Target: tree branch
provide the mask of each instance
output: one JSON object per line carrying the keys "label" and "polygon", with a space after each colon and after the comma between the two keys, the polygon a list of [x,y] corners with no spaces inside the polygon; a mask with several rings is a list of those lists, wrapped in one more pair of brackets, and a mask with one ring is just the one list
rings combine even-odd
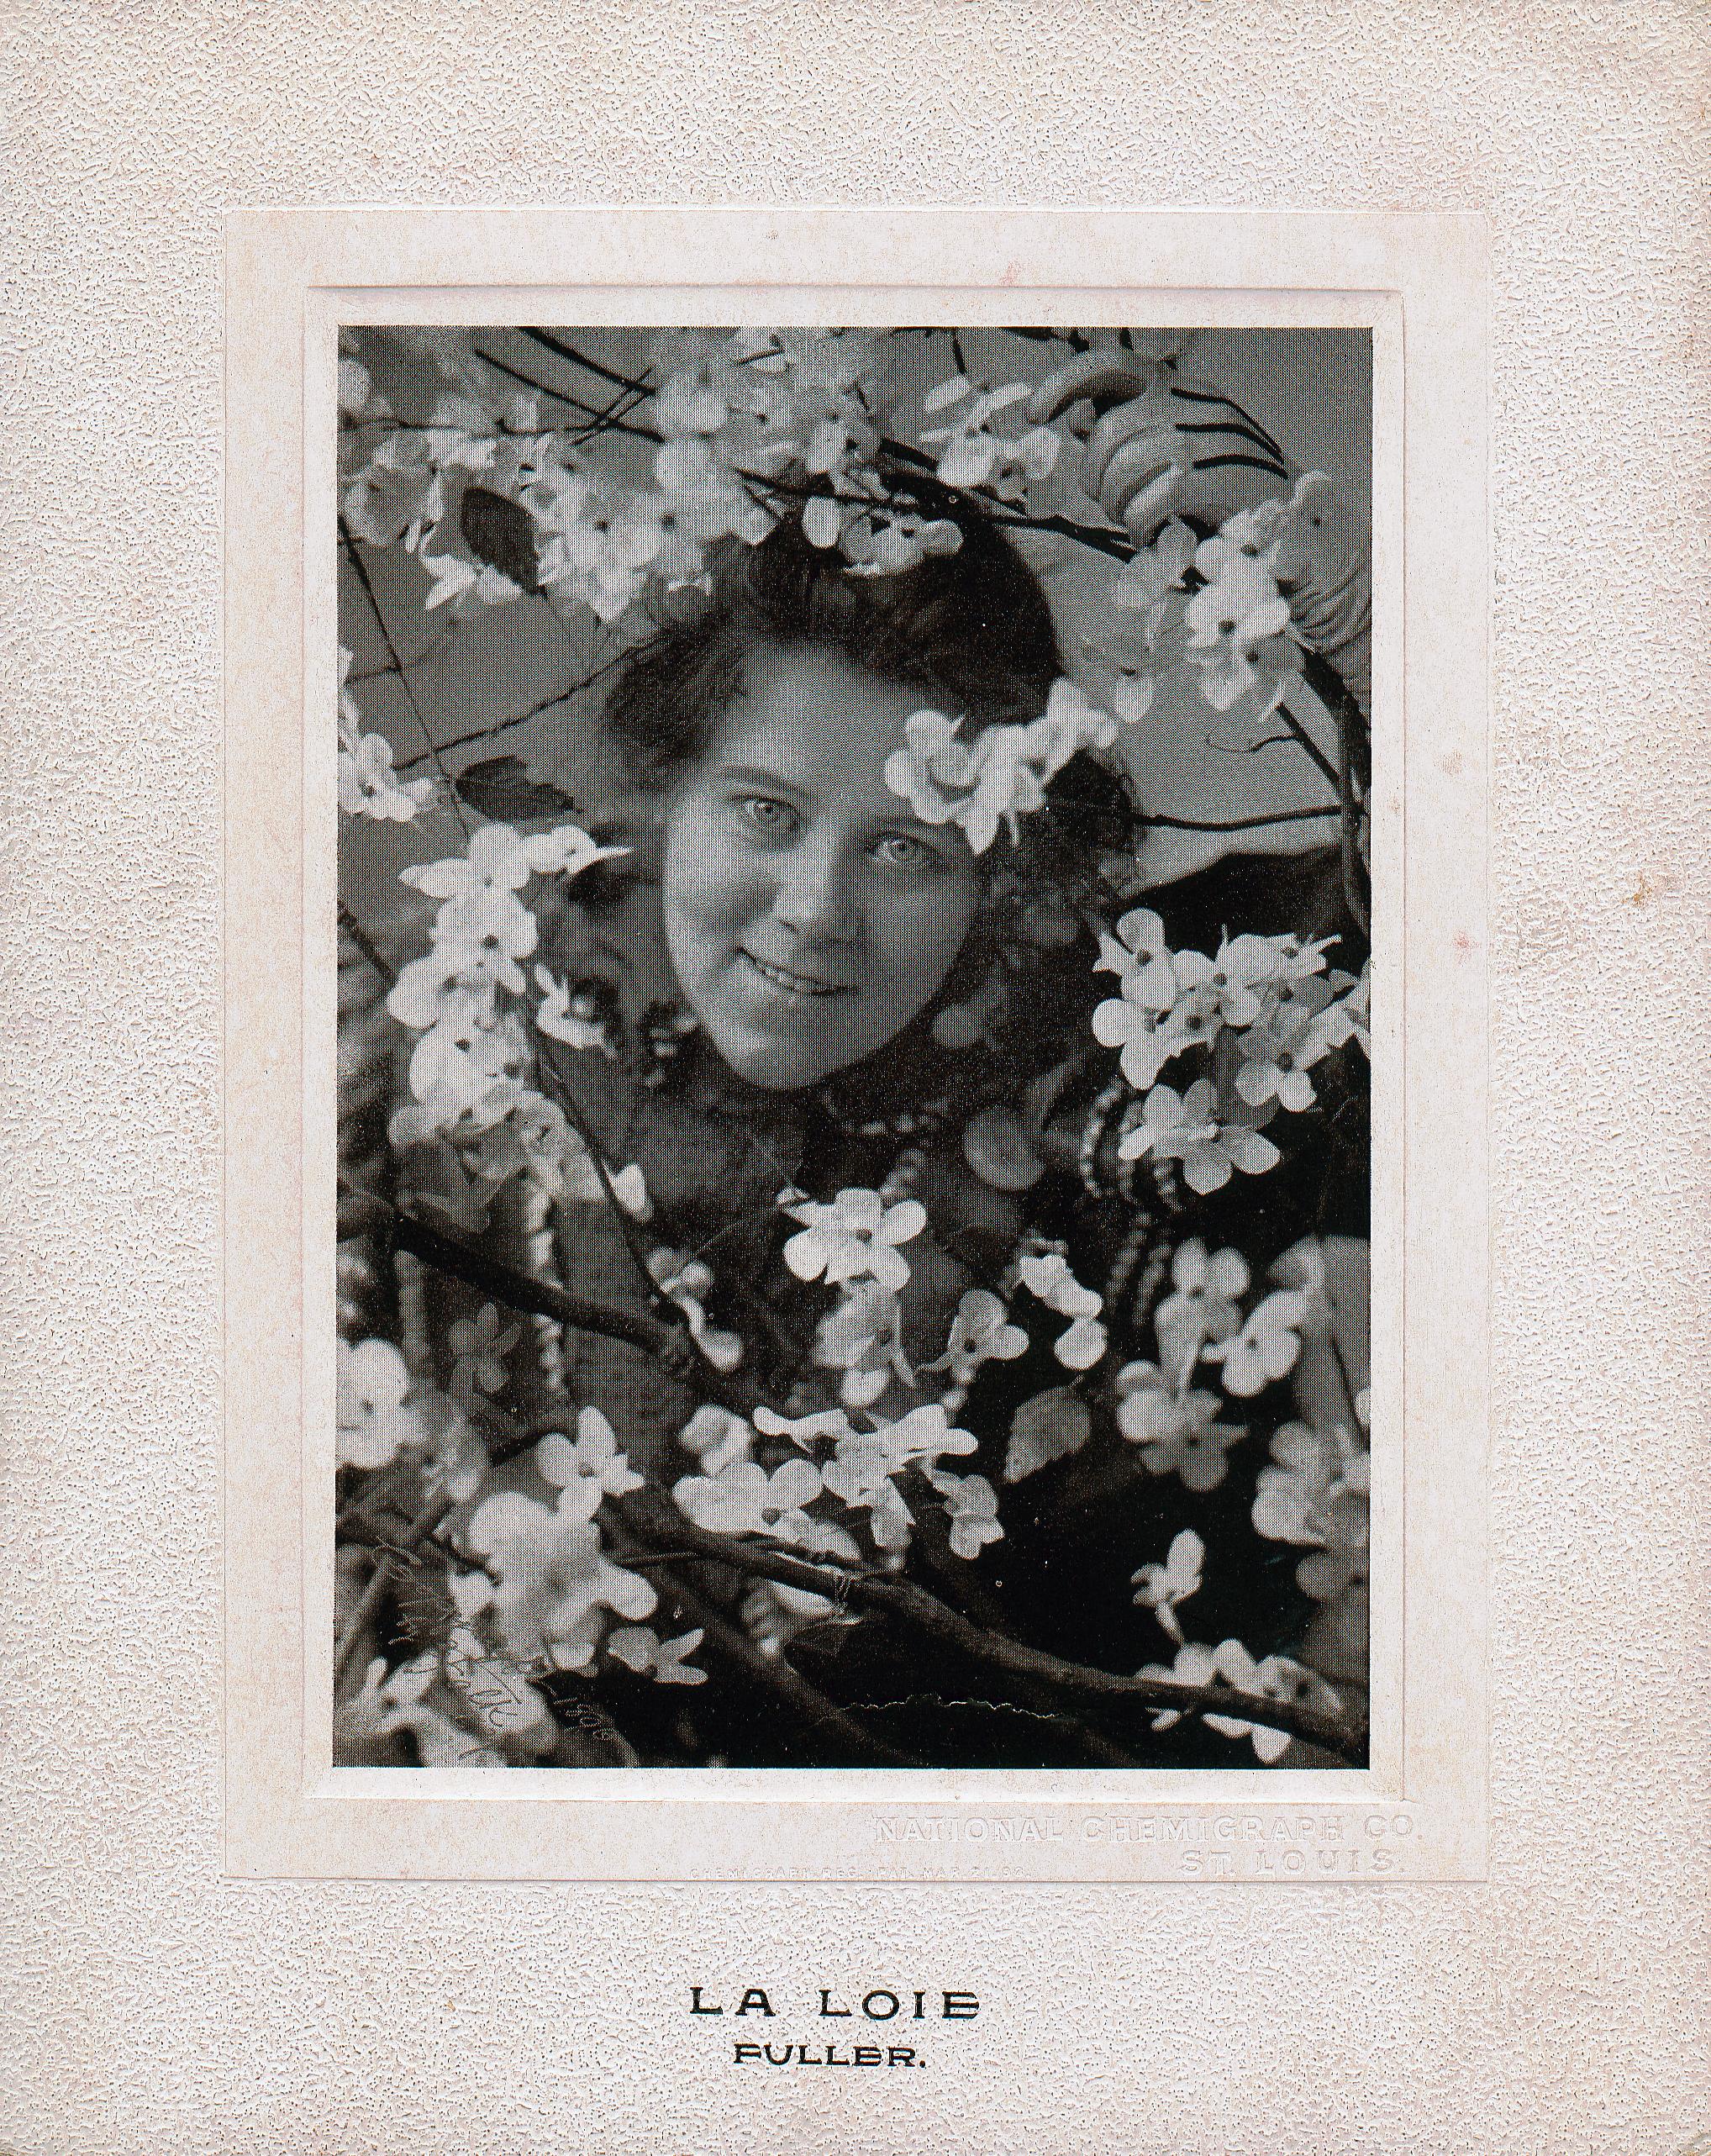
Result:
{"label": "tree branch", "polygon": [[1300,808],[1223,821],[1187,819],[1166,814],[1143,813],[1139,820],[1143,825],[1202,832],[1233,832],[1298,821],[1324,821],[1338,814],[1337,804],[1329,804],[1320,808]]}
{"label": "tree branch", "polygon": [[395,764],[394,769],[401,775],[424,762],[520,726],[533,719],[567,703],[622,665],[629,654],[627,647],[561,691],[531,705],[526,711],[443,741],[413,757]]}
{"label": "tree branch", "polygon": [[[858,1758],[882,1764],[915,1768],[925,1763],[868,1729],[820,1692],[781,1657],[766,1656],[714,1605],[674,1571],[663,1575],[662,1582],[686,1616],[703,1630],[708,1642],[729,1662],[811,1724],[834,1737]],[[653,1566],[652,1560],[628,1545],[622,1535],[613,1535],[614,1561]],[[609,1508],[603,1508],[603,1523],[611,1529],[606,1516]]]}
{"label": "tree branch", "polygon": [[1366,1763],[1366,1730],[1323,1712],[1222,1687],[1199,1687],[1141,1677],[1126,1677],[1061,1658],[973,1624],[913,1583],[876,1573],[855,1575],[749,1547],[741,1541],[703,1530],[687,1520],[663,1493],[651,1490],[612,1503],[621,1518],[630,1523],[640,1512],[646,1531],[719,1558],[737,1571],[806,1589],[836,1603],[850,1602],[889,1611],[907,1625],[977,1663],[1016,1679],[1045,1684],[1059,1695],[1156,1711],[1219,1714],[1286,1732],[1355,1764]]}
{"label": "tree branch", "polygon": [[450,1277],[462,1280],[493,1302],[521,1313],[544,1316],[571,1328],[624,1342],[652,1357],[708,1399],[746,1418],[761,1400],[757,1389],[715,1370],[701,1357],[682,1322],[671,1323],[646,1313],[591,1302],[493,1259],[466,1240],[356,1186],[343,1183],[340,1190],[342,1235],[375,1232],[389,1248],[408,1252]]}

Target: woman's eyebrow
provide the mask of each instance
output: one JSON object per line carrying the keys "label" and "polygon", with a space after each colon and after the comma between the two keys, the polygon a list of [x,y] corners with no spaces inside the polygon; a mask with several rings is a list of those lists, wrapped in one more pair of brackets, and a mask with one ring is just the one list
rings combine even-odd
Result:
{"label": "woman's eyebrow", "polygon": [[788,793],[801,800],[813,801],[813,788],[766,767],[741,764],[728,764],[719,767],[719,776],[722,781],[749,783]]}

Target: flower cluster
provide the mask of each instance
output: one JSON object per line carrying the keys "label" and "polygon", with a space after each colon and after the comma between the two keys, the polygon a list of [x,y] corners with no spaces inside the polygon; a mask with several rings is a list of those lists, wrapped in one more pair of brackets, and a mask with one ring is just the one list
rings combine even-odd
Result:
{"label": "flower cluster", "polygon": [[[1336,1690],[1314,1671],[1288,1658],[1273,1654],[1257,1661],[1240,1640],[1226,1639],[1215,1648],[1192,1642],[1181,1645],[1171,1665],[1147,1664],[1137,1675],[1198,1686],[1227,1685],[1235,1695],[1311,1707],[1332,1715],[1340,1713],[1343,1704]],[[1217,1712],[1203,1716],[1204,1726],[1229,1738],[1250,1737],[1256,1757],[1265,1765],[1277,1763],[1293,1740],[1283,1731]],[[1163,1707],[1151,1712],[1152,1726],[1156,1732],[1167,1729],[1182,1719],[1180,1709]]]}
{"label": "flower cluster", "polygon": [[614,1616],[638,1623],[653,1611],[658,1597],[649,1581],[610,1560],[595,1516],[604,1501],[640,1486],[604,1416],[586,1407],[579,1413],[576,1440],[552,1432],[538,1442],[533,1456],[536,1474],[558,1494],[550,1505],[511,1489],[488,1495],[474,1510],[466,1529],[469,1546],[484,1568],[452,1576],[453,1595],[465,1624],[487,1617],[502,1649],[519,1663],[559,1670],[585,1669],[591,1664]]}
{"label": "flower cluster", "polygon": [[414,1104],[394,1120],[395,1139],[412,1142],[440,1134],[491,1138],[485,1158],[490,1178],[498,1182],[527,1159],[561,1187],[571,1144],[561,1110],[527,1084],[530,1058],[518,1001],[527,988],[521,962],[534,951],[538,934],[536,916],[519,895],[534,876],[571,878],[624,849],[599,846],[574,824],[529,838],[497,821],[476,830],[464,855],[401,871],[403,881],[440,902],[429,933],[429,950],[403,967],[387,998],[387,1009],[401,1024],[420,1035],[411,1054],[408,1081]]}
{"label": "flower cluster", "polygon": [[1367,1578],[1371,1458],[1361,1436],[1340,1422],[1326,1433],[1295,1421],[1277,1431],[1271,1443],[1272,1463],[1261,1470],[1253,1510],[1253,1522],[1260,1533],[1271,1539],[1309,1547],[1297,1568],[1297,1582],[1303,1592],[1319,1601],[1329,1601]]}
{"label": "flower cluster", "polygon": [[1120,677],[1113,702],[1123,717],[1140,719],[1150,709],[1161,672],[1183,665],[1193,670],[1206,704],[1224,714],[1257,691],[1256,716],[1275,708],[1300,667],[1303,634],[1292,615],[1289,592],[1335,582],[1335,564],[1348,550],[1346,518],[1327,476],[1311,472],[1298,481],[1288,500],[1274,500],[1235,512],[1213,536],[1200,540],[1180,520],[1166,521],[1150,546],[1141,547],[1113,578],[1107,594],[1119,633],[1096,652]]}
{"label": "flower cluster", "polygon": [[340,654],[340,696],[338,790],[340,809],[349,814],[366,816],[380,821],[412,822],[434,801],[438,789],[434,778],[402,780],[395,772],[393,748],[382,734],[362,731],[361,714],[348,682],[353,653],[341,646]]}
{"label": "flower cluster", "polygon": [[945,485],[962,489],[990,487],[1004,499],[1021,499],[1029,484],[1048,477],[1056,464],[1061,445],[1059,435],[1049,426],[1036,425],[1013,440],[995,432],[992,421],[1028,400],[1033,385],[1019,382],[995,388],[980,388],[960,373],[927,393],[923,409],[930,415],[957,406],[955,417],[946,424],[922,429],[921,442],[941,444],[935,474]]}
{"label": "flower cluster", "polygon": [[958,825],[977,853],[991,846],[1001,823],[1008,825],[1013,843],[1019,837],[1018,817],[1044,806],[1046,786],[1073,755],[1084,749],[1109,747],[1116,737],[1117,721],[1092,704],[1073,683],[1064,677],[1053,684],[1045,712],[1027,725],[993,725],[966,742],[961,736],[961,723],[929,709],[915,713],[905,723],[905,745],[892,752],[885,766],[886,783],[926,823]]}
{"label": "flower cluster", "polygon": [[[703,1528],[734,1535],[765,1535],[808,1553],[858,1560],[861,1551],[850,1530],[860,1525],[876,1552],[898,1552],[908,1544],[916,1520],[898,1479],[915,1469],[943,1501],[951,1547],[970,1558],[999,1535],[996,1494],[982,1476],[959,1476],[941,1467],[942,1460],[975,1451],[976,1437],[952,1424],[944,1404],[929,1402],[894,1417],[865,1413],[858,1423],[841,1407],[791,1419],[762,1407],[738,1435],[727,1429],[709,1447],[706,1424],[687,1426],[680,1440],[687,1450],[701,1450],[701,1472],[680,1479],[672,1494],[685,1514]],[[788,1449],[770,1471],[751,1455],[763,1441]],[[808,1511],[820,1500],[841,1508],[842,1518]]]}
{"label": "flower cluster", "polygon": [[1228,1247],[1209,1255],[1202,1240],[1192,1236],[1180,1244],[1172,1258],[1171,1292],[1160,1299],[1152,1316],[1159,1359],[1132,1361],[1116,1373],[1116,1420],[1122,1436],[1141,1450],[1142,1463],[1154,1474],[1176,1473],[1187,1489],[1202,1493],[1218,1487],[1226,1477],[1228,1452],[1245,1434],[1244,1427],[1220,1422],[1219,1397],[1192,1383],[1202,1363],[1217,1368],[1224,1394],[1238,1401],[1248,1401],[1295,1370],[1312,1314],[1312,1297],[1306,1289],[1285,1285],[1261,1294],[1245,1313],[1241,1303],[1250,1289],[1250,1268],[1240,1253]]}
{"label": "flower cluster", "polygon": [[[1119,994],[1098,1005],[1092,1020],[1096,1039],[1119,1050],[1122,1077],[1140,1098],[1119,1144],[1120,1157],[1178,1161],[1189,1187],[1203,1195],[1224,1186],[1235,1172],[1258,1175],[1277,1163],[1280,1152],[1259,1127],[1280,1109],[1300,1112],[1316,1099],[1310,1071],[1331,1050],[1366,1034],[1366,978],[1325,974],[1328,940],[1306,941],[1293,936],[1227,937],[1215,955],[1169,950],[1159,915],[1142,908],[1125,914],[1102,939],[1098,968],[1117,974]],[[1207,1052],[1212,1071],[1179,1091],[1158,1079],[1161,1070],[1176,1057],[1196,1049]]]}

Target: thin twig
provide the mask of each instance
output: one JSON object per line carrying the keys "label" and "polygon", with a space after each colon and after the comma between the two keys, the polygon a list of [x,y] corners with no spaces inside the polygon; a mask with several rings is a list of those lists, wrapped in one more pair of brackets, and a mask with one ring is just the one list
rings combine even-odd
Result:
{"label": "thin twig", "polygon": [[581,351],[538,327],[521,327],[522,335],[547,350],[620,388],[651,395],[651,387],[645,380],[622,373],[587,356]]}
{"label": "thin twig", "polygon": [[523,712],[453,737],[412,758],[395,764],[394,769],[402,775],[419,764],[513,729],[568,702],[619,667],[629,655],[628,646],[560,692],[539,701]]}
{"label": "thin twig", "polygon": [[1291,735],[1305,751],[1332,786],[1338,788],[1340,799],[1340,782],[1337,768],[1285,704],[1280,702],[1275,708],[1275,714],[1288,729]]}
{"label": "thin twig", "polygon": [[650,1252],[634,1220],[619,1198],[598,1136],[587,1120],[549,1040],[535,1029],[538,1061],[555,1080],[559,1105],[589,1156],[608,1211],[628,1252],[645,1297],[667,1329],[677,1344],[662,1356],[668,1363],[681,1363],[686,1352],[691,1361],[717,1375],[701,1346],[683,1322],[682,1313],[655,1277],[649,1262]]}
{"label": "thin twig", "polygon": [[382,636],[397,669],[401,686],[423,735],[440,777],[445,785],[454,812],[466,837],[471,834],[471,827],[434,741],[433,733],[404,667],[403,658],[382,610],[370,572],[345,519],[341,516],[339,521],[340,535],[345,542],[347,556],[366,595]]}
{"label": "thin twig", "polygon": [[471,348],[476,358],[496,372],[524,387],[566,405],[586,419],[592,416],[598,409],[545,382],[472,345]]}

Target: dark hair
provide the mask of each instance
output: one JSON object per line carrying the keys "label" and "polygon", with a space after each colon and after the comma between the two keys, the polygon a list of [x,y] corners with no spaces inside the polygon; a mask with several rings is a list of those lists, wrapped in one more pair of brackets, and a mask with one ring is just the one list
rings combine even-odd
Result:
{"label": "dark hair", "polygon": [[657,784],[691,763],[705,750],[711,726],[741,690],[743,662],[757,646],[810,644],[833,649],[856,666],[965,714],[969,731],[1039,715],[1062,665],[1050,608],[1038,581],[1013,545],[989,521],[961,514],[960,548],[894,574],[856,575],[835,550],[812,546],[793,516],[753,546],[733,536],[717,542],[707,556],[711,589],[686,618],[665,624],[627,662],[606,704],[606,724],[632,755],[638,778]]}

